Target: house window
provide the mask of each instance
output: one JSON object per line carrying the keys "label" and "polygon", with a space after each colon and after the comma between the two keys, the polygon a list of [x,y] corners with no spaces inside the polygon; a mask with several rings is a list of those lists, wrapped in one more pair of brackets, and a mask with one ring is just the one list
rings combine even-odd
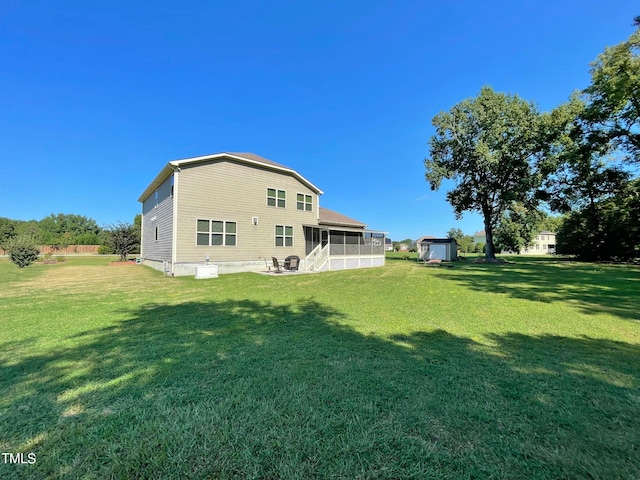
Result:
{"label": "house window", "polygon": [[157,225],[155,228],[155,241],[157,242],[159,237],[159,233]]}
{"label": "house window", "polygon": [[170,181],[170,194],[172,198],[174,194],[174,176],[172,173]]}
{"label": "house window", "polygon": [[267,190],[267,205],[276,207],[285,208],[286,206],[286,191],[269,188]]}
{"label": "house window", "polygon": [[159,192],[157,188],[155,191],[155,208],[158,208],[159,200]]}
{"label": "house window", "polygon": [[293,246],[293,226],[275,225],[275,246]]}
{"label": "house window", "polygon": [[312,211],[312,196],[298,193],[297,196],[297,210]]}
{"label": "house window", "polygon": [[206,246],[235,246],[237,241],[237,227],[236,222],[223,221],[219,220],[211,220],[197,219],[197,235],[196,244]]}

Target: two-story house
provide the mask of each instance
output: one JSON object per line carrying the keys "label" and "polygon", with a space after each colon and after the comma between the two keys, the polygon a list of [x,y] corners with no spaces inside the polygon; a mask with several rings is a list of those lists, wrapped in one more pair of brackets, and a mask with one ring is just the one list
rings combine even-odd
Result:
{"label": "two-story house", "polygon": [[551,254],[555,253],[556,235],[554,232],[546,231],[542,231],[537,235],[535,236],[531,245],[526,248],[520,250],[519,254],[531,254],[536,255],[547,254]]}
{"label": "two-story house", "polygon": [[476,244],[480,243],[482,244],[486,244],[486,234],[485,230],[482,230],[475,232],[473,236],[473,242]]}
{"label": "two-story house", "polygon": [[217,264],[220,273],[264,270],[274,256],[280,260],[292,255],[301,257],[300,268],[314,271],[384,266],[384,232],[366,231],[366,225],[336,212],[320,207],[320,189],[296,171],[251,153],[220,153],[172,161],[166,164],[138,199],[142,204],[142,225],[141,256],[144,264],[173,275],[194,275],[198,265]]}

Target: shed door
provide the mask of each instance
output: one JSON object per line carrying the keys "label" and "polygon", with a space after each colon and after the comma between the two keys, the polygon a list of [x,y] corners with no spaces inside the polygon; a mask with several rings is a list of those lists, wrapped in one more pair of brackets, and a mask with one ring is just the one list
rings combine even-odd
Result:
{"label": "shed door", "polygon": [[435,259],[446,260],[446,245],[444,244],[431,244],[429,247],[429,259]]}

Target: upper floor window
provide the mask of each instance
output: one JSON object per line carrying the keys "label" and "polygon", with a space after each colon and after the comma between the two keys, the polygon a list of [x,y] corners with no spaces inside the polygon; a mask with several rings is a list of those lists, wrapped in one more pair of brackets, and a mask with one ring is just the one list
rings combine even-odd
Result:
{"label": "upper floor window", "polygon": [[312,211],[312,196],[310,195],[301,194],[297,194],[297,210],[299,210]]}
{"label": "upper floor window", "polygon": [[237,242],[237,226],[236,222],[232,222],[219,220],[211,220],[197,219],[197,245],[212,246],[235,246]]}
{"label": "upper floor window", "polygon": [[276,207],[285,208],[286,206],[286,191],[269,188],[267,190],[267,205]]}

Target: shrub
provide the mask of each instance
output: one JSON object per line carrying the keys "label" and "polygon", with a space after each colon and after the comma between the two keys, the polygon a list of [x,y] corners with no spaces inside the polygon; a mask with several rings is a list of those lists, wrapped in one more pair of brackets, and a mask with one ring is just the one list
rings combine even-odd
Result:
{"label": "shrub", "polygon": [[57,261],[53,256],[51,252],[49,252],[41,256],[41,258],[43,263],[46,264],[53,264],[57,263]]}
{"label": "shrub", "polygon": [[5,242],[5,247],[11,261],[20,268],[23,268],[32,264],[37,260],[40,252],[33,238],[26,235],[19,235],[12,238]]}
{"label": "shrub", "polygon": [[140,250],[140,238],[139,233],[135,226],[125,222],[119,222],[116,224],[108,225],[105,231],[105,245],[111,249],[112,249],[115,254],[119,255],[121,261],[127,261],[127,255]]}
{"label": "shrub", "polygon": [[105,245],[100,245],[98,248],[97,253],[102,255],[105,254],[112,254],[114,253],[113,249],[109,246]]}

